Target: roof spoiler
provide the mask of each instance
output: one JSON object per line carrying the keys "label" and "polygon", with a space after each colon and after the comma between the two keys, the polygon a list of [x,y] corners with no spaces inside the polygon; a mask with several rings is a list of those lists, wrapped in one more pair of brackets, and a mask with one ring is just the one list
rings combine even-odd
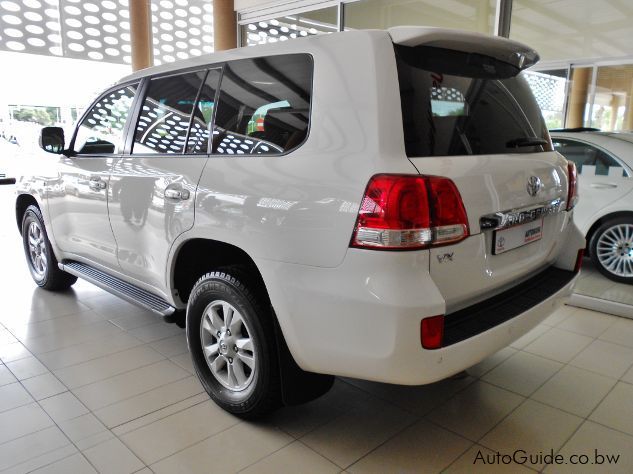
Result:
{"label": "roof spoiler", "polygon": [[536,51],[521,43],[501,37],[495,37],[479,33],[460,30],[431,27],[404,26],[389,28],[388,31],[394,44],[413,47],[418,46],[425,46],[441,48],[469,53],[475,53],[491,57],[495,59],[509,64],[521,70],[528,68],[537,63],[540,58]]}

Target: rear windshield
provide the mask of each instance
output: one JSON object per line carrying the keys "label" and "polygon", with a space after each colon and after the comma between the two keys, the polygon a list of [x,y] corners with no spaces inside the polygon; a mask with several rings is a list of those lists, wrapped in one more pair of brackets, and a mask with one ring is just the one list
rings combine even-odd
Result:
{"label": "rear windshield", "polygon": [[430,47],[410,47],[395,44],[403,119],[406,154],[410,157],[542,152],[552,149],[547,129],[536,101],[526,81],[514,66],[486,56]]}

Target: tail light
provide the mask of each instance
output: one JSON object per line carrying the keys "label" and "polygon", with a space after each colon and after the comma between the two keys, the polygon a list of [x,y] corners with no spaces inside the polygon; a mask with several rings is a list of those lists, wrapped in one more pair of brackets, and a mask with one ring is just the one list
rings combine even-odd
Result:
{"label": "tail light", "polygon": [[578,190],[577,171],[576,166],[574,162],[568,161],[568,189],[567,210],[572,210],[578,201]]}
{"label": "tail light", "polygon": [[454,183],[448,178],[432,176],[381,174],[371,178],[365,192],[359,211],[351,245],[355,247],[371,249],[417,249],[457,242],[469,236],[467,215],[460,195]]}
{"label": "tail light", "polygon": [[437,349],[442,347],[444,327],[444,315],[440,315],[427,318],[421,320],[421,343],[424,349]]}

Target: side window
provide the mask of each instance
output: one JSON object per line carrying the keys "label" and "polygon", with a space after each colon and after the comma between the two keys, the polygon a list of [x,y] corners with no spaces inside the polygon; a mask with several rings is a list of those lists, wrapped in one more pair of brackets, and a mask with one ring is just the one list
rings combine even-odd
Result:
{"label": "side window", "polygon": [[201,153],[206,154],[208,151],[208,145],[215,105],[216,94],[221,74],[221,69],[211,69],[208,73],[205,81],[200,92],[199,98],[193,110],[193,119],[186,150],[187,153]]}
{"label": "side window", "polygon": [[73,149],[77,154],[86,155],[100,155],[117,153],[122,143],[123,130],[138,86],[138,84],[123,87],[105,94],[96,102],[86,115],[78,127]]}
{"label": "side window", "polygon": [[576,164],[579,174],[583,173],[583,166],[590,166],[595,167],[595,175],[600,176],[609,176],[609,168],[620,168],[623,174],[625,172],[621,164],[600,149],[588,144],[571,140],[552,138],[555,150],[562,154],[566,158]]}
{"label": "side window", "polygon": [[206,70],[154,79],[151,80],[145,97],[136,128],[132,152],[134,154],[166,154],[183,153],[192,111],[202,82],[206,74]]}
{"label": "side window", "polygon": [[238,60],[226,64],[221,85],[219,102],[217,106],[213,144],[213,152],[220,154],[277,154],[289,151],[301,145],[307,136],[312,88],[312,62],[310,56],[303,54],[292,54],[261,58]]}

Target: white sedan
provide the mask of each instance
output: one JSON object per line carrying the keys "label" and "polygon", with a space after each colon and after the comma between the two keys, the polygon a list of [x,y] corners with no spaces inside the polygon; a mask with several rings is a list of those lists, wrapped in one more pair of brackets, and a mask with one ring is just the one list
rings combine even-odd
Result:
{"label": "white sedan", "polygon": [[587,251],[599,271],[612,280],[627,283],[633,283],[633,133],[615,132],[601,132],[589,129],[569,129],[551,132],[552,140],[557,151],[576,164],[579,175],[579,188],[580,200],[575,210],[574,220],[587,239]]}

